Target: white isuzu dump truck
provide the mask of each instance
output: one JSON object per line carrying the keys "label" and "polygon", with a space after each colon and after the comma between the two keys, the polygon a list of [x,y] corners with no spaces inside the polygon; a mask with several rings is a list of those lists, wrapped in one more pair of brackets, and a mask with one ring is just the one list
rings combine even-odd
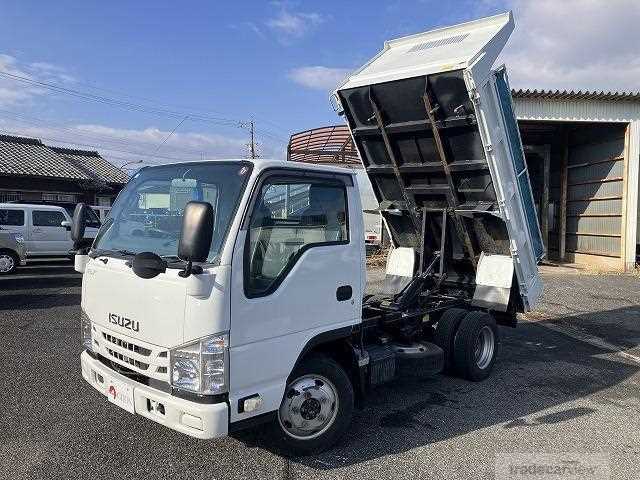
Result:
{"label": "white isuzu dump truck", "polygon": [[499,344],[496,323],[516,326],[516,313],[533,308],[542,290],[536,266],[543,249],[505,70],[490,68],[514,27],[510,13],[388,42],[382,51],[336,90],[334,103],[347,120],[396,248],[389,257],[383,292],[365,296],[365,252],[362,210],[355,174],[349,170],[279,161],[239,160],[179,163],[141,169],[124,188],[95,239],[84,239],[86,206],[77,206],[72,227],[78,271],[82,272],[82,374],[87,382],[118,407],[196,438],[211,439],[265,421],[272,422],[275,439],[290,453],[309,453],[332,446],[348,428],[354,407],[361,407],[374,387],[406,375],[429,376],[445,371],[476,382],[489,376]]}

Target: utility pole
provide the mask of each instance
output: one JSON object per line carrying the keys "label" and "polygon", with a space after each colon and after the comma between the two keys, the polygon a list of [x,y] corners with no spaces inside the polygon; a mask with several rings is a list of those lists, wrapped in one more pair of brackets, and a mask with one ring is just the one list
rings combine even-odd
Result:
{"label": "utility pole", "polygon": [[254,135],[254,122],[252,119],[250,122],[250,150],[251,158],[254,159],[256,158],[255,142]]}
{"label": "utility pole", "polygon": [[255,127],[254,120],[252,119],[247,122],[240,122],[239,126],[248,130],[250,134],[250,138],[249,142],[244,145],[247,149],[249,158],[255,159],[260,157],[258,150],[258,146],[255,141]]}

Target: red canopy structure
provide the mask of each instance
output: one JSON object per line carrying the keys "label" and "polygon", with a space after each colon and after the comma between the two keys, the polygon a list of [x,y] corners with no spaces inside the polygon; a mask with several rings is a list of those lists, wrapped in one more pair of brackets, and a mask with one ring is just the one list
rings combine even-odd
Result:
{"label": "red canopy structure", "polygon": [[334,125],[295,133],[291,136],[287,150],[287,160],[298,162],[322,164],[333,164],[349,166],[362,166],[358,153],[354,146],[350,132],[346,125]]}

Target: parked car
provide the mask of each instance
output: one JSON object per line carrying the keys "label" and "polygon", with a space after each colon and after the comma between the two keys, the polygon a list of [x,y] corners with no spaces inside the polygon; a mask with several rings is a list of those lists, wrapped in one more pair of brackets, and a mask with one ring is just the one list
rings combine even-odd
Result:
{"label": "parked car", "polygon": [[[70,234],[72,217],[64,207],[59,206],[36,204],[2,203],[0,207],[0,228],[23,237],[27,257],[56,256],[69,256],[73,245]],[[100,225],[98,217],[91,210],[86,224],[87,238],[94,238]]]}
{"label": "parked car", "polygon": [[0,275],[8,274],[14,272],[17,267],[26,265],[26,252],[23,237],[17,234],[4,230],[0,229]]}

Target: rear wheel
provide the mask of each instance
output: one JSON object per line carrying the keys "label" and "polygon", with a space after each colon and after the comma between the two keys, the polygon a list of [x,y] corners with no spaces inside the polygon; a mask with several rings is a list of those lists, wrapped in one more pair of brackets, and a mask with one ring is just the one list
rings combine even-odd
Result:
{"label": "rear wheel", "polygon": [[459,326],[462,320],[469,311],[459,308],[451,308],[444,312],[438,322],[435,332],[434,341],[444,352],[444,371],[452,374],[454,362],[454,339]]}
{"label": "rear wheel", "polygon": [[0,250],[0,275],[13,273],[17,267],[19,263],[19,259],[17,255],[13,252],[8,250]]}
{"label": "rear wheel", "polygon": [[496,359],[498,348],[498,332],[495,320],[489,313],[478,311],[471,311],[463,318],[454,340],[454,363],[456,371],[461,377],[473,381],[485,380],[490,374]]}
{"label": "rear wheel", "polygon": [[343,368],[332,359],[322,356],[312,356],[303,361],[290,376],[281,405],[278,411],[277,428],[277,440],[284,451],[296,455],[305,455],[322,451],[334,445],[345,432],[351,421],[354,402],[354,392],[349,378]]}

